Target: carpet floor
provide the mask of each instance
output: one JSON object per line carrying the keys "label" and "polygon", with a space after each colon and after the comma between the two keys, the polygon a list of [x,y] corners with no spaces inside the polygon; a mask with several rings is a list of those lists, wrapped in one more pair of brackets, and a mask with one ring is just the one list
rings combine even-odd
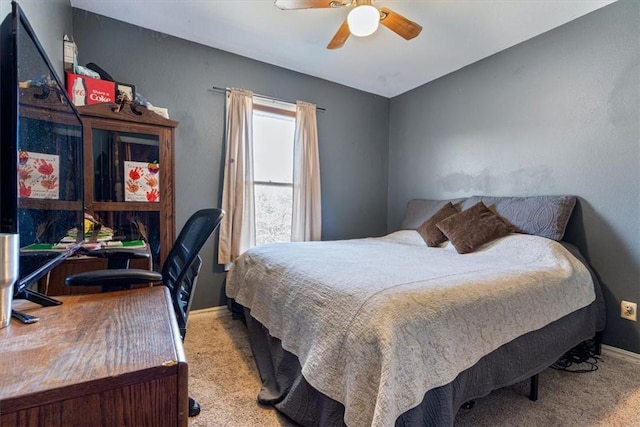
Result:
{"label": "carpet floor", "polygon": [[[599,369],[593,372],[578,374],[548,369],[540,373],[539,398],[535,403],[528,399],[528,381],[496,391],[485,397],[477,400],[472,409],[459,409],[455,423],[455,427],[510,426],[516,427],[581,426],[640,426],[640,363],[606,355],[597,362]],[[189,419],[189,427],[250,427],[297,426],[273,409],[259,405],[256,400],[261,384],[248,341],[245,326],[239,321],[215,311],[193,312],[190,318],[185,343],[185,350],[189,367],[189,386],[190,396],[198,400],[202,407],[200,415]]]}

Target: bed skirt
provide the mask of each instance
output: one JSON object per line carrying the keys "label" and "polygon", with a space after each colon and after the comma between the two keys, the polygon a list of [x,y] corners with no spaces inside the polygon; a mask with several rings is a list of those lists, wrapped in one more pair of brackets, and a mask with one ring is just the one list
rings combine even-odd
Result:
{"label": "bed skirt", "polygon": [[[453,426],[456,413],[463,404],[471,400],[488,395],[491,391],[523,381],[547,368],[565,353],[583,341],[593,338],[596,332],[603,328],[600,304],[598,297],[595,302],[552,323],[539,330],[528,333],[504,345],[482,358],[473,366],[462,372],[449,384],[430,390],[425,394],[421,404],[409,410],[396,419],[395,426]],[[344,426],[344,406],[313,388],[301,374],[301,367],[296,356],[282,348],[280,340],[271,336],[266,328],[251,316],[249,309],[243,308],[251,346],[263,385],[257,399],[262,404],[272,406],[294,421],[304,426]]]}

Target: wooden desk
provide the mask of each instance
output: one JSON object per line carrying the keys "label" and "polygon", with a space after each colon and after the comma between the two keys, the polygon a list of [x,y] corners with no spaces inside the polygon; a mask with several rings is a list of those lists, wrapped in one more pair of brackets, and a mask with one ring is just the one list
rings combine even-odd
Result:
{"label": "wooden desk", "polygon": [[109,293],[58,297],[64,304],[53,307],[41,307],[24,311],[40,318],[39,322],[27,325],[13,319],[8,327],[0,330],[0,426],[188,426],[188,367],[168,291],[164,286]]}

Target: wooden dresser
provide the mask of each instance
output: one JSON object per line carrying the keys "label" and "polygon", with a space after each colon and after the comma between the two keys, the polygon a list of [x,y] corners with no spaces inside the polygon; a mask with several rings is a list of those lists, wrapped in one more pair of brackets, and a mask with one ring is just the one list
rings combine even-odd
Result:
{"label": "wooden dresser", "polygon": [[22,324],[13,319],[8,327],[0,330],[0,423],[2,427],[19,426],[188,426],[188,367],[168,291],[165,287],[159,286],[109,293],[58,297],[62,305],[51,307],[39,307],[22,311],[40,318],[36,324]]}

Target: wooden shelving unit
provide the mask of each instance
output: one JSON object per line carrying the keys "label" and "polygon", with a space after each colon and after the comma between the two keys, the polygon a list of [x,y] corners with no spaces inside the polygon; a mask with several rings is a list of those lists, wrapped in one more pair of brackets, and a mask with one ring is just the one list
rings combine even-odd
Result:
{"label": "wooden shelving unit", "polygon": [[[83,122],[84,194],[85,208],[87,213],[101,220],[107,226],[118,229],[126,226],[126,220],[134,217],[143,223],[148,233],[155,266],[159,268],[171,247],[175,238],[174,150],[176,121],[165,118],[143,107],[131,108],[131,104],[126,104],[122,108],[112,103],[102,103],[86,106],[78,107]],[[138,201],[125,201],[125,188],[129,179],[125,174],[124,164],[125,160],[150,163],[156,161],[159,165],[159,187],[160,197],[158,202]],[[109,161],[101,163],[100,156],[106,156]]]}

